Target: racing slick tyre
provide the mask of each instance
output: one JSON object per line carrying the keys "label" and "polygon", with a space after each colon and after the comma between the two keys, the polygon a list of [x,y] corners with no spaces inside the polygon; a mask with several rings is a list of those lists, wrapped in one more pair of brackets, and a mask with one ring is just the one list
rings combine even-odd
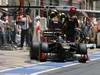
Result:
{"label": "racing slick tyre", "polygon": [[42,62],[46,61],[47,57],[47,56],[46,52],[45,54],[41,47],[41,44],[38,42],[37,42],[33,43],[33,44],[30,51],[30,59],[40,60],[38,61]]}
{"label": "racing slick tyre", "polygon": [[79,50],[80,54],[87,54],[87,48],[86,44],[80,43],[79,46]]}
{"label": "racing slick tyre", "polygon": [[82,63],[86,63],[86,62],[88,59],[87,47],[86,44],[80,44],[79,47],[79,52],[80,56],[78,60],[78,61]]}
{"label": "racing slick tyre", "polygon": [[48,45],[47,43],[42,43],[40,44],[39,57],[39,61],[41,62],[45,62],[47,59]]}
{"label": "racing slick tyre", "polygon": [[96,47],[99,48],[100,48],[100,32],[97,33],[97,37],[96,40],[97,38],[96,43]]}
{"label": "racing slick tyre", "polygon": [[30,54],[30,59],[33,59],[38,60],[39,53],[40,47],[40,43],[36,42],[31,45]]}

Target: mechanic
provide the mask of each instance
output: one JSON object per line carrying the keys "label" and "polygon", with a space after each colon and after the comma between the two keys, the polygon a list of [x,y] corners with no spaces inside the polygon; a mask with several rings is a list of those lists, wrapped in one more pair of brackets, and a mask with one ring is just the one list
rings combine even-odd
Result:
{"label": "mechanic", "polygon": [[68,10],[68,15],[65,19],[64,25],[63,28],[64,32],[66,35],[66,40],[71,42],[75,42],[76,40],[77,35],[78,37],[78,33],[80,30],[78,20],[76,15],[75,17],[76,13],[76,8],[74,7],[70,7],[69,12]]}
{"label": "mechanic", "polygon": [[32,39],[37,42],[37,41],[40,42],[41,41],[40,37],[41,29],[41,22],[40,21],[41,17],[39,16],[38,15],[35,19],[34,32],[34,38],[36,39]]}
{"label": "mechanic", "polygon": [[49,24],[48,25],[48,29],[52,30],[61,29],[63,26],[61,22],[59,20],[59,12],[55,9],[51,11],[50,16]]}
{"label": "mechanic", "polygon": [[22,50],[23,49],[24,41],[26,41],[26,45],[30,46],[29,31],[29,23],[33,22],[32,21],[29,15],[28,15],[24,13],[24,14],[20,16],[20,21],[22,22],[21,29],[21,42],[19,46],[19,48],[20,46]]}

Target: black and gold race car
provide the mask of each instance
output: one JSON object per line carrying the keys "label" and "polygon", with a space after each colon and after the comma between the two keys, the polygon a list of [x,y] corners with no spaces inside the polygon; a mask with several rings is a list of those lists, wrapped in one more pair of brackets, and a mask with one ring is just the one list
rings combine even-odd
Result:
{"label": "black and gold race car", "polygon": [[58,30],[45,30],[40,33],[40,41],[36,41],[36,40],[38,37],[38,36],[33,38],[34,41],[33,42],[31,46],[30,53],[30,59],[42,61],[42,62],[48,60],[60,61],[64,61],[72,59],[76,59],[75,60],[77,59],[78,61],[83,63],[87,61],[88,59],[88,57],[87,48],[85,44],[72,42],[66,40],[66,37],[62,31],[63,30],[56,29]]}

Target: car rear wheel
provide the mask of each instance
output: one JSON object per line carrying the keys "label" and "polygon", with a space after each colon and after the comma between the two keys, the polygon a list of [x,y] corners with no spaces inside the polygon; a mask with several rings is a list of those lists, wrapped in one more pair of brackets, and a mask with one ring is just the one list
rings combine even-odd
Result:
{"label": "car rear wheel", "polygon": [[100,32],[97,33],[97,37],[96,44],[97,48],[100,48]]}
{"label": "car rear wheel", "polygon": [[86,62],[88,59],[87,47],[86,44],[80,44],[79,47],[79,52],[80,56],[78,60],[78,61],[82,63],[86,63]]}
{"label": "car rear wheel", "polygon": [[44,52],[41,47],[41,44],[38,42],[34,42],[31,48],[30,53],[30,59],[32,59],[37,60],[42,62],[46,61],[47,57],[47,53],[44,53]]}

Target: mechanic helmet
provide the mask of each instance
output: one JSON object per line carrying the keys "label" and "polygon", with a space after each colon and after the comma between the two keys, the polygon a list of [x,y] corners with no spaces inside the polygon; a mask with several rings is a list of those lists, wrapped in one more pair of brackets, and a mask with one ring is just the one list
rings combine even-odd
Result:
{"label": "mechanic helmet", "polygon": [[51,10],[50,14],[50,18],[52,18],[56,16],[58,16],[58,10],[54,9],[52,10]]}
{"label": "mechanic helmet", "polygon": [[69,8],[68,12],[71,14],[75,14],[76,12],[76,7],[73,6]]}
{"label": "mechanic helmet", "polygon": [[59,13],[60,18],[65,18],[66,17],[65,13]]}
{"label": "mechanic helmet", "polygon": [[40,16],[38,16],[34,19],[37,21],[40,20]]}
{"label": "mechanic helmet", "polygon": [[66,17],[66,14],[62,12],[60,13],[59,14],[59,18],[61,23],[63,23]]}

